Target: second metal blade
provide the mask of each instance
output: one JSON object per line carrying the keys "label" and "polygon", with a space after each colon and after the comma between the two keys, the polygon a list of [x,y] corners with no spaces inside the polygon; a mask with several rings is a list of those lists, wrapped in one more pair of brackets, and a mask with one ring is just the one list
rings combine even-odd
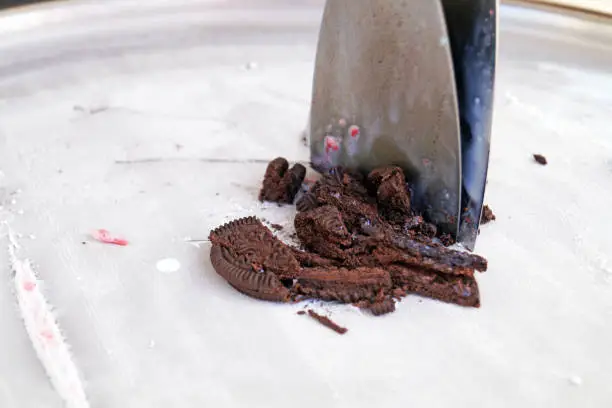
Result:
{"label": "second metal blade", "polygon": [[447,23],[453,56],[458,96],[461,129],[462,171],[462,191],[460,224],[458,240],[468,248],[473,249],[477,238],[485,191],[489,159],[493,105],[497,42],[498,0],[442,0]]}

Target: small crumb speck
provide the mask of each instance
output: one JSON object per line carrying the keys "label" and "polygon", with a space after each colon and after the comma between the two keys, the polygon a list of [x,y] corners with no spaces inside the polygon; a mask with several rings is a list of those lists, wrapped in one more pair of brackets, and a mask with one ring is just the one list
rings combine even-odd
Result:
{"label": "small crumb speck", "polygon": [[536,162],[541,165],[548,165],[546,157],[540,154],[534,154],[533,157]]}

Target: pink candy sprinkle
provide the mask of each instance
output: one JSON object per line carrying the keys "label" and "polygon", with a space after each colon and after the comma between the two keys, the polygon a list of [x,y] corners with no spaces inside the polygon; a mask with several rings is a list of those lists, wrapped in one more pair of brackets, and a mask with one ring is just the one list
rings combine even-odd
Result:
{"label": "pink candy sprinkle", "polygon": [[28,281],[23,284],[23,286],[24,290],[29,291],[33,291],[36,286],[36,285],[34,282]]}
{"label": "pink candy sprinkle", "polygon": [[112,236],[108,230],[102,229],[98,229],[92,234],[93,238],[100,242],[117,245],[124,246],[128,245],[128,241],[124,239]]}
{"label": "pink candy sprinkle", "polygon": [[47,340],[52,340],[54,337],[54,335],[51,330],[44,330],[41,332],[41,336]]}

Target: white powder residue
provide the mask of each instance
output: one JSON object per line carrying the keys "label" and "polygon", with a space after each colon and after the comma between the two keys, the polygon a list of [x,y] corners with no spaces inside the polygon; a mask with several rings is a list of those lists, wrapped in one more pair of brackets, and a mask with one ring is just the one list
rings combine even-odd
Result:
{"label": "white powder residue", "polygon": [[19,260],[15,254],[19,247],[13,233],[9,231],[9,252],[14,279],[15,291],[21,315],[27,332],[38,357],[44,368],[55,390],[65,402],[67,408],[88,408],[89,404],[76,366],[72,358],[68,345],[63,337],[51,307],[40,289],[41,282],[37,279],[29,260]]}

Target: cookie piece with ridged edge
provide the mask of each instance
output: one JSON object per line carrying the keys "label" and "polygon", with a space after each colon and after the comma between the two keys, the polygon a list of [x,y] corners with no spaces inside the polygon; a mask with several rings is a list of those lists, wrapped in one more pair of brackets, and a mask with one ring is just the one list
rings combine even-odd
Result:
{"label": "cookie piece with ridged edge", "polygon": [[278,301],[288,301],[290,297],[290,292],[282,283],[280,276],[287,275],[295,275],[300,266],[291,249],[279,240],[256,217],[245,217],[231,222],[211,231],[209,238],[212,244],[210,259],[216,272],[221,276],[232,286],[241,292],[253,297],[265,300]]}

